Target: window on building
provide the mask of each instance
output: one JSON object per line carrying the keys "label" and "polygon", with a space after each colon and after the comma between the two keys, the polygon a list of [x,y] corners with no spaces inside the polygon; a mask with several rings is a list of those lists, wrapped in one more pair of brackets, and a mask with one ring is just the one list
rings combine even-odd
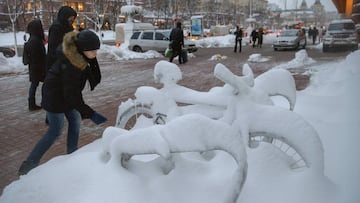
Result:
{"label": "window on building", "polygon": [[77,8],[78,11],[83,12],[84,10],[84,4],[81,2],[79,2]]}

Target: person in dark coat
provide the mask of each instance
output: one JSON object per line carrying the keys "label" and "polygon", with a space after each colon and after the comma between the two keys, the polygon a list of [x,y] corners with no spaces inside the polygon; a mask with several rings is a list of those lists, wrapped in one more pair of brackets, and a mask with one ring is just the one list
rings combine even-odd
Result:
{"label": "person in dark coat", "polygon": [[[73,31],[74,29],[72,25],[75,20],[77,14],[75,10],[68,6],[62,6],[59,10],[57,15],[57,19],[52,23],[49,29],[48,42],[48,50],[46,58],[46,71],[49,70],[56,60],[56,51],[58,47],[62,43],[64,35],[69,32]],[[67,118],[72,118],[75,116],[73,115],[66,115]],[[45,122],[48,124],[48,119],[46,118]],[[69,114],[73,112],[68,112],[65,114]],[[69,125],[72,126],[77,124],[71,124]],[[71,120],[67,120],[70,122],[68,123],[71,123]]]}
{"label": "person in dark coat", "polygon": [[37,19],[30,22],[27,26],[27,31],[30,35],[29,41],[24,45],[24,52],[27,56],[29,71],[29,80],[31,84],[29,89],[28,106],[29,110],[32,111],[37,110],[42,108],[36,104],[36,99],[35,97],[37,88],[40,82],[43,82],[45,77],[45,69],[46,53],[44,44],[45,38],[42,24],[40,20]]}
{"label": "person in dark coat", "polygon": [[92,91],[100,81],[101,76],[99,70],[94,70],[99,68],[96,59],[97,51],[100,47],[100,43],[99,39],[95,33],[89,30],[85,30],[80,32],[70,32],[65,35],[62,45],[58,49],[57,60],[48,71],[44,83],[42,90],[42,107],[46,110],[46,114],[49,122],[48,130],[35,146],[27,158],[22,164],[18,172],[19,175],[24,175],[39,164],[41,158],[59,136],[61,135],[64,124],[64,116],[66,116],[69,122],[67,138],[67,153],[69,154],[77,150],[81,119],[91,119],[94,123],[99,124],[108,120],[100,114],[96,112],[83,101],[82,91],[87,81],[89,81]]}
{"label": "person in dark coat", "polygon": [[252,40],[252,44],[253,42],[252,47],[255,47],[257,42],[258,36],[258,32],[255,28],[251,33],[251,35],[250,35]]}
{"label": "person in dark coat", "polygon": [[242,48],[242,36],[243,34],[242,29],[239,28],[239,26],[236,26],[236,31],[234,32],[235,36],[235,44],[234,51],[236,54],[237,50],[237,44],[239,44],[239,53],[241,52]]}
{"label": "person in dark coat", "polygon": [[258,45],[261,49],[263,43],[263,39],[264,31],[262,27],[260,29],[259,27],[258,34]]}
{"label": "person in dark coat", "polygon": [[47,70],[51,68],[52,64],[56,61],[56,50],[58,46],[62,43],[64,35],[69,32],[73,31],[74,29],[72,25],[75,20],[77,13],[75,10],[68,6],[62,6],[59,10],[57,15],[57,19],[52,23],[49,29],[48,40],[48,48],[46,62],[46,66]]}
{"label": "person in dark coat", "polygon": [[316,42],[317,37],[319,33],[317,28],[315,27],[314,26],[312,36],[313,44],[317,43]]}
{"label": "person in dark coat", "polygon": [[177,22],[176,24],[176,28],[174,28],[171,30],[170,37],[170,47],[171,47],[173,51],[173,55],[170,57],[169,62],[172,62],[175,57],[178,56],[179,56],[179,63],[182,64],[182,56],[181,56],[183,45],[184,47],[184,36],[183,31],[181,27],[182,26],[181,22]]}
{"label": "person in dark coat", "polygon": [[314,30],[310,27],[308,31],[308,38],[312,40],[313,38],[313,36]]}

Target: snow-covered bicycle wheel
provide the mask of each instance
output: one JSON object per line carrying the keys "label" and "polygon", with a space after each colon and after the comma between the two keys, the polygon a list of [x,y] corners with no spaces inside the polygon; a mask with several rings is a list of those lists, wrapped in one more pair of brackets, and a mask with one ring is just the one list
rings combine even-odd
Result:
{"label": "snow-covered bicycle wheel", "polygon": [[290,160],[289,167],[294,170],[300,170],[304,168],[307,168],[309,165],[303,155],[296,150],[292,145],[292,144],[288,143],[286,139],[283,138],[273,134],[264,132],[252,132],[250,133],[249,146],[250,148],[254,148],[258,146],[261,142],[271,144],[277,148],[281,151],[290,159],[287,160]]}
{"label": "snow-covered bicycle wheel", "polygon": [[123,103],[119,106],[119,110],[118,113],[115,127],[117,127],[129,130],[135,127],[135,126],[144,125],[152,125],[155,123],[161,123],[161,118],[157,117],[152,111],[150,105],[141,103],[136,103],[138,102],[131,100],[126,101],[128,102]]}
{"label": "snow-covered bicycle wheel", "polygon": [[[320,173],[324,173],[324,154],[322,142],[315,129],[299,115],[291,111],[288,111],[279,107],[265,107],[261,110],[262,114],[260,118],[255,114],[252,113],[247,115],[250,120],[254,115],[258,119],[257,122],[252,122],[248,127],[248,131],[249,135],[248,139],[249,143],[248,144],[250,148],[258,146],[261,143],[269,143],[276,147],[286,154],[290,159],[289,167],[292,169],[300,169],[307,168]],[[275,116],[276,122],[274,119]]]}

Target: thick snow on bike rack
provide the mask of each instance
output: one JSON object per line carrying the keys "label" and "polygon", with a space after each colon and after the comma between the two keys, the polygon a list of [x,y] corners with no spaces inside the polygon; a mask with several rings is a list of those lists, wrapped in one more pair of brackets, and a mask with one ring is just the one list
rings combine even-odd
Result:
{"label": "thick snow on bike rack", "polygon": [[[176,153],[193,152],[206,152],[216,150],[221,150],[226,152],[232,156],[236,163],[237,167],[233,176],[233,182],[228,184],[233,186],[233,190],[225,202],[235,202],[239,195],[246,178],[247,170],[247,166],[245,146],[238,131],[225,123],[213,120],[201,115],[194,114],[190,114],[175,119],[165,125],[160,125],[128,131],[113,127],[108,127],[103,134],[103,155],[109,159],[109,164],[121,170],[126,170],[128,161],[133,155],[156,154],[166,160],[171,160],[172,154]],[[169,168],[164,169],[165,174],[177,167],[173,161]]]}
{"label": "thick snow on bike rack", "polygon": [[[149,114],[152,120],[160,118],[164,121],[163,124],[189,113],[199,113],[199,108],[205,112],[207,106],[209,111],[215,110],[222,112],[216,116],[212,116],[219,112],[206,112],[200,113],[210,118],[219,119],[225,122],[239,130],[243,136],[244,142],[250,147],[256,147],[261,142],[272,144],[289,156],[289,166],[293,169],[309,168],[319,173],[323,173],[324,164],[323,149],[321,141],[317,133],[309,123],[308,123],[297,114],[284,108],[275,106],[270,98],[273,95],[280,95],[285,97],[289,101],[290,110],[294,108],[296,100],[296,92],[294,79],[287,70],[277,69],[271,70],[266,72],[254,79],[252,71],[246,63],[243,67],[243,76],[234,75],[229,69],[222,64],[217,64],[214,70],[215,77],[221,80],[226,84],[222,87],[214,87],[208,92],[201,92],[184,87],[176,84],[182,77],[180,69],[175,64],[164,61],[160,61],[155,65],[154,72],[154,77],[156,81],[162,83],[164,87],[160,89],[145,86],[138,88],[135,94],[137,100],[130,100],[119,106],[119,110],[117,124],[120,118],[128,116],[126,112],[132,111],[136,112],[138,107],[141,113]],[[177,106],[177,102],[187,103],[192,105],[181,107]],[[159,112],[162,116],[156,116]],[[153,124],[159,124],[157,121]]]}
{"label": "thick snow on bike rack", "polygon": [[[234,126],[241,131],[241,133],[251,147],[251,141],[256,141],[256,137],[266,135],[265,139],[275,139],[275,141],[281,142],[278,147],[284,152],[288,154],[293,160],[290,164],[290,168],[300,168],[304,166],[318,173],[324,173],[324,154],[321,141],[315,129],[297,114],[280,107],[264,105],[261,103],[262,99],[262,95],[258,94],[256,90],[252,89],[245,81],[231,73],[223,64],[217,64],[214,73],[217,78],[232,86],[235,93],[234,97],[229,101],[228,108],[224,116],[221,120]],[[284,77],[284,73],[276,71],[270,74],[275,74],[274,79],[279,78],[288,78],[288,76]],[[291,101],[295,101],[295,95],[289,94],[290,101],[290,106],[292,106]],[[294,87],[289,88],[283,88],[285,94]],[[261,81],[270,81],[265,79]],[[281,82],[285,79],[279,79]],[[264,142],[270,142],[266,140]]]}
{"label": "thick snow on bike rack", "polygon": [[[199,113],[215,119],[222,117],[224,110],[228,104],[229,98],[233,93],[233,89],[230,85],[226,84],[222,87],[214,87],[208,92],[200,92],[177,84],[178,81],[182,79],[182,74],[178,66],[172,63],[165,61],[159,61],[154,68],[154,80],[159,83],[163,84],[163,88],[157,89],[153,87],[145,86],[140,87],[135,91],[136,100],[130,99],[119,106],[118,113],[115,126],[119,126],[123,127],[120,122],[127,119],[126,115],[135,108],[143,106],[147,112],[143,113],[150,115],[159,113],[166,116],[168,120],[189,112],[194,113]],[[273,105],[273,101],[269,97],[275,95],[281,95],[287,99],[291,110],[294,108],[296,99],[296,92],[294,79],[288,71],[280,69],[271,70],[262,74],[255,79],[252,71],[248,64],[244,64],[243,69],[243,76],[234,76],[234,82],[243,82],[242,86],[248,87],[251,92],[252,98],[255,102],[269,105]],[[192,105],[178,107],[176,102]],[[276,80],[278,85],[273,85]],[[221,64],[216,65],[220,66]]]}
{"label": "thick snow on bike rack", "polygon": [[259,89],[263,90],[270,96],[275,96],[279,95],[284,97],[289,101],[290,109],[290,110],[294,110],[295,105],[296,101],[296,87],[294,79],[289,71],[282,69],[272,69],[268,71],[267,70],[266,74],[262,74],[255,78],[254,87],[255,89]]}

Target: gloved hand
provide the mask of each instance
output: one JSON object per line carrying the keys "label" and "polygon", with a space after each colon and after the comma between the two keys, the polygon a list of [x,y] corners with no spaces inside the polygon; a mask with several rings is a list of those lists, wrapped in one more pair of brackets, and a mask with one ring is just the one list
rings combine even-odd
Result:
{"label": "gloved hand", "polygon": [[96,124],[98,125],[107,121],[107,118],[100,114],[96,112],[94,112],[94,114],[90,117],[90,121],[91,120]]}

